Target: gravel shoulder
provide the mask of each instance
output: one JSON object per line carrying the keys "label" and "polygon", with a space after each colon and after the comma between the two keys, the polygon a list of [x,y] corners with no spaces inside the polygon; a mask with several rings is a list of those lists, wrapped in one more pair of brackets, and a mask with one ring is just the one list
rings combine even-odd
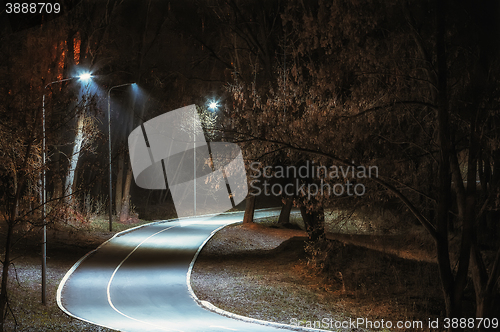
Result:
{"label": "gravel shoulder", "polygon": [[[333,268],[336,272],[328,277],[308,265],[304,248],[306,233],[300,230],[272,228],[257,224],[249,225],[238,224],[226,227],[213,236],[202,250],[193,268],[191,279],[192,288],[200,300],[207,301],[224,310],[247,317],[285,324],[290,324],[299,321],[304,326],[339,330],[331,326],[318,326],[320,322],[344,321],[361,317],[376,320],[420,320],[426,323],[429,318],[443,316],[436,266],[431,260],[418,261],[399,258],[387,252],[391,245],[385,241],[383,250],[376,250],[333,240],[336,247]],[[414,329],[422,332],[427,329]]]}
{"label": "gravel shoulder", "polygon": [[[287,324],[294,318],[302,319],[304,312],[310,312],[315,317],[332,317],[332,309],[325,297],[315,292],[311,292],[311,288],[319,287],[316,278],[306,275],[297,262],[306,258],[302,247],[303,241],[307,238],[305,232],[297,230],[268,228],[256,224],[249,226],[239,224],[222,229],[206,244],[194,266],[191,279],[193,290],[199,298],[227,311],[258,319]],[[343,312],[344,308],[342,304],[337,304],[335,312]],[[336,319],[342,319],[342,314],[335,314]]]}

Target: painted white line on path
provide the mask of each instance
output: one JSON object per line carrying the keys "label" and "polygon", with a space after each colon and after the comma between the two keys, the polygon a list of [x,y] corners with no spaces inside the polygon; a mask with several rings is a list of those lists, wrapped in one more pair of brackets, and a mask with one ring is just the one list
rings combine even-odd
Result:
{"label": "painted white line on path", "polygon": [[162,330],[166,331],[170,331],[185,332],[181,330],[166,328],[160,325],[155,324],[145,321],[140,320],[130,316],[122,312],[115,307],[111,299],[110,290],[111,284],[116,274],[120,268],[125,262],[140,246],[153,237],[172,228],[177,226],[170,226],[151,235],[138,244],[119,264],[115,269],[109,281],[106,289],[108,302],[112,309],[123,316],[135,321],[156,327]]}

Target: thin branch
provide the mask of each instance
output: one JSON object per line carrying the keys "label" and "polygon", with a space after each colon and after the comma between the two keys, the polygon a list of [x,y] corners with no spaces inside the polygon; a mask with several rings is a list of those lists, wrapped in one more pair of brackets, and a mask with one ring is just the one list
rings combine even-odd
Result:
{"label": "thin branch", "polygon": [[[437,235],[436,228],[430,222],[411,202],[404,194],[395,187],[389,183],[377,177],[370,177],[369,179],[374,182],[382,186],[392,193],[402,201],[414,215],[419,221],[427,230],[434,239],[437,240]],[[260,138],[258,137],[252,137],[252,140],[257,141],[272,143],[278,144],[291,149],[297,151],[303,152],[328,158],[334,161],[338,162],[347,166],[351,166],[357,169],[359,166],[348,160],[343,159],[337,156],[317,150],[314,150],[306,148],[295,146],[289,143],[285,143],[280,141]]]}
{"label": "thin branch", "polygon": [[434,198],[417,189],[410,186],[396,179],[389,179],[393,181],[394,181],[400,185],[422,196],[434,202],[436,202],[436,198]]}
{"label": "thin branch", "polygon": [[355,118],[363,115],[381,110],[383,110],[398,105],[414,105],[431,108],[435,110],[437,109],[437,106],[431,103],[424,102],[420,101],[399,101],[394,103],[373,107],[365,110],[353,115],[343,116],[339,116],[339,118]]}
{"label": "thin branch", "polygon": [[256,159],[260,159],[264,157],[265,156],[275,153],[279,151],[281,151],[285,149],[286,148],[282,147],[277,149],[276,149],[272,151],[267,152],[257,157],[256,158]]}
{"label": "thin branch", "polygon": [[415,77],[407,75],[398,74],[390,73],[370,72],[357,72],[356,74],[367,76],[377,76],[381,75],[395,77],[405,78],[405,79],[417,81],[426,83],[432,85],[430,86],[437,90],[437,88],[433,82],[429,79]]}
{"label": "thin branch", "polygon": [[492,269],[492,271],[488,280],[485,291],[486,294],[492,294],[495,286],[498,281],[500,277],[500,247],[497,252],[495,260]]}

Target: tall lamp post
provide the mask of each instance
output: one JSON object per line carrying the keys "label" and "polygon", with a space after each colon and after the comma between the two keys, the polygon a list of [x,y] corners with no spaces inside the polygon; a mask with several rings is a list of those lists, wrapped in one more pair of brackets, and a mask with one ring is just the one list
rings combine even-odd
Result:
{"label": "tall lamp post", "polygon": [[[196,186],[196,180],[197,176],[196,171],[197,166],[196,155],[196,123],[197,122],[193,121],[193,159],[194,157],[193,163],[194,167],[193,168],[193,193],[194,191],[193,200],[193,215],[196,216],[197,214],[197,210],[196,201],[197,197]],[[208,108],[213,111],[216,111],[219,106],[217,102],[213,100],[208,103]],[[196,108],[194,108],[193,120],[194,119],[196,119]]]}
{"label": "tall lamp post", "polygon": [[112,89],[135,84],[134,82],[130,83],[127,83],[115,86],[108,89],[107,97],[108,105],[108,141],[109,173],[109,231],[112,232],[112,176],[112,155],[111,132],[111,128],[110,105],[110,93]]}
{"label": "tall lamp post", "polygon": [[41,194],[43,231],[42,240],[42,304],[46,304],[46,277],[47,273],[46,270],[47,233],[46,210],[46,174],[45,170],[46,156],[46,127],[45,104],[45,92],[48,87],[53,84],[68,81],[75,79],[79,79],[83,81],[87,81],[93,76],[89,73],[85,73],[78,76],[59,80],[51,82],[44,86],[44,91],[42,101],[42,177],[42,196]]}

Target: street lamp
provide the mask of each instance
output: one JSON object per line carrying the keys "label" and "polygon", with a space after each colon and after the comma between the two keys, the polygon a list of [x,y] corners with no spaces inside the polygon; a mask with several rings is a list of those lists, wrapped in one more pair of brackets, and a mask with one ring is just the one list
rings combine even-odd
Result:
{"label": "street lamp", "polygon": [[45,105],[45,92],[48,87],[53,84],[72,80],[77,78],[85,82],[89,80],[93,76],[89,73],[84,73],[78,76],[64,79],[51,82],[44,86],[44,91],[42,101],[42,195],[41,199],[42,203],[42,220],[43,224],[42,247],[42,304],[46,305],[46,260],[47,238],[46,206],[46,174],[45,170],[46,156],[46,128]]}
{"label": "street lamp", "polygon": [[208,108],[213,111],[217,110],[217,109],[219,106],[218,102],[214,100],[213,100],[208,103]]}
{"label": "street lamp", "polygon": [[[194,211],[193,215],[196,216],[197,211],[196,200],[196,180],[197,176],[196,171],[197,166],[196,155],[196,118],[197,120],[196,108],[193,108],[193,113],[194,111],[193,118],[193,193],[194,191],[193,200],[193,211]],[[212,111],[216,111],[219,106],[218,102],[214,99],[213,99],[207,103],[208,108]]]}
{"label": "street lamp", "polygon": [[93,76],[89,73],[85,73],[81,75],[80,74],[79,78],[84,81],[87,81]]}
{"label": "street lamp", "polygon": [[108,155],[109,159],[109,231],[112,232],[112,176],[112,155],[111,132],[111,128],[110,105],[110,93],[112,89],[116,88],[131,85],[135,85],[134,81],[133,83],[127,83],[115,86],[108,89],[107,97],[108,105],[108,147],[109,151]]}

